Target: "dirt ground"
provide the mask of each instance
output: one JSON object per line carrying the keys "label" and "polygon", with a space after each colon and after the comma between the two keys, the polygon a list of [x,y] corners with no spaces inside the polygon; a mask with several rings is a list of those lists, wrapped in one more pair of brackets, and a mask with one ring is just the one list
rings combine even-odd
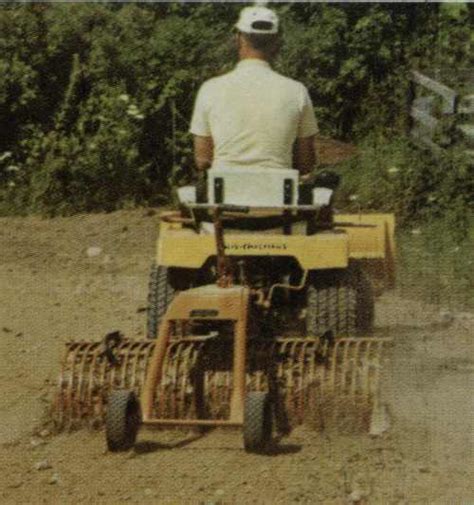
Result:
{"label": "dirt ground", "polygon": [[[42,431],[44,413],[57,380],[64,342],[70,339],[99,339],[107,332],[118,328],[131,337],[144,335],[148,270],[154,251],[158,220],[158,214],[144,210],[44,220],[37,218],[0,218],[0,504],[152,503],[159,504],[237,504],[258,503],[281,504],[430,504],[474,505],[474,439],[474,355],[473,351],[474,315],[467,313],[445,313],[441,309],[398,297],[396,293],[384,295],[377,303],[377,334],[394,337],[389,373],[382,392],[391,418],[391,429],[379,438],[363,434],[343,435],[332,432],[318,433],[301,426],[280,443],[270,455],[261,456],[244,453],[239,432],[217,430],[191,442],[191,435],[180,432],[141,432],[136,450],[123,454],[106,454],[103,433],[82,431],[71,434],[51,435]],[[88,257],[87,248],[101,247],[99,255]]]}

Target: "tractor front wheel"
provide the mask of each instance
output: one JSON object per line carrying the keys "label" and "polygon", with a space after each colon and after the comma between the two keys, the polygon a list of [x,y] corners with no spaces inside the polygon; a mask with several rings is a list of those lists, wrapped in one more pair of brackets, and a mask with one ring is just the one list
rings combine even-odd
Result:
{"label": "tractor front wheel", "polygon": [[113,452],[125,451],[133,447],[141,421],[141,411],[139,402],[134,392],[126,390],[118,390],[112,392],[108,399],[108,405],[106,415],[106,439],[108,449]]}
{"label": "tractor front wheel", "polygon": [[271,438],[272,432],[272,408],[269,394],[264,392],[252,392],[247,394],[245,402],[244,419],[243,433],[244,439],[244,447],[247,452],[259,453],[265,450]]}

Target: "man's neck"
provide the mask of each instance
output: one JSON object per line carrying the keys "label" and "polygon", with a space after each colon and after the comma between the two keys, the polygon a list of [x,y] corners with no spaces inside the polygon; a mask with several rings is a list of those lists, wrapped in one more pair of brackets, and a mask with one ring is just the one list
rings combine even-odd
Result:
{"label": "man's neck", "polygon": [[270,63],[266,57],[260,51],[256,51],[249,48],[242,48],[239,53],[239,61],[242,61],[248,59],[255,59],[264,61],[268,63]]}
{"label": "man's neck", "polygon": [[265,59],[255,58],[247,58],[243,59],[240,59],[238,63],[239,66],[249,64],[263,66],[268,67],[266,66],[271,67],[270,63]]}

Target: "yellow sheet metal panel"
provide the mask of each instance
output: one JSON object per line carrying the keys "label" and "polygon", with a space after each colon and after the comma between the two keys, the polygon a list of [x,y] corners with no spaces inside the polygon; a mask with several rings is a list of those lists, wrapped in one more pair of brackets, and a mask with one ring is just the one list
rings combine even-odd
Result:
{"label": "yellow sheet metal panel", "polygon": [[349,251],[350,257],[355,259],[372,258],[384,258],[388,255],[395,257],[394,232],[395,222],[393,214],[340,214],[335,217],[336,225],[347,233],[349,237]]}
{"label": "yellow sheet metal panel", "polygon": [[373,258],[384,258],[385,254],[385,244],[384,229],[385,228],[373,225],[363,225],[363,227],[358,227],[344,228],[344,229],[348,235],[349,245],[349,256],[354,259]]}
{"label": "yellow sheet metal panel", "polygon": [[345,214],[347,215],[336,215],[336,222],[339,228],[345,231],[349,237],[349,243],[350,257],[354,259],[380,259],[370,263],[378,271],[377,276],[386,289],[395,287],[396,254],[395,237],[395,219],[393,214]]}
{"label": "yellow sheet metal panel", "polygon": [[193,288],[179,293],[170,305],[166,314],[166,318],[170,320],[178,320],[194,318],[211,319],[237,320],[242,319],[244,309],[247,305],[250,292],[247,288],[240,286],[235,286],[228,288],[221,288],[215,285],[201,286],[203,287]]}
{"label": "yellow sheet metal panel", "polygon": [[[308,236],[299,235],[295,236],[260,234],[255,233],[233,235],[227,231],[225,236],[226,252],[229,256],[279,256],[294,257],[304,269],[345,268],[348,264],[348,238],[345,232],[331,232]],[[200,268],[209,257],[216,254],[215,240],[213,235],[196,234],[193,230],[184,228],[179,230],[173,229],[166,225],[161,227],[157,250],[157,263],[161,265],[189,268]]]}

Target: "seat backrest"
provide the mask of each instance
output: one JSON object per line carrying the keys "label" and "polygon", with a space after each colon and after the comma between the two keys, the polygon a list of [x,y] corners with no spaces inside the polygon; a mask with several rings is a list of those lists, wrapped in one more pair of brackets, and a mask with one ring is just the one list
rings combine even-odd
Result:
{"label": "seat backrest", "polygon": [[238,169],[219,169],[210,169],[207,174],[207,191],[209,203],[221,203],[257,207],[280,207],[284,205],[296,205],[298,201],[298,171],[291,169],[246,168]]}

